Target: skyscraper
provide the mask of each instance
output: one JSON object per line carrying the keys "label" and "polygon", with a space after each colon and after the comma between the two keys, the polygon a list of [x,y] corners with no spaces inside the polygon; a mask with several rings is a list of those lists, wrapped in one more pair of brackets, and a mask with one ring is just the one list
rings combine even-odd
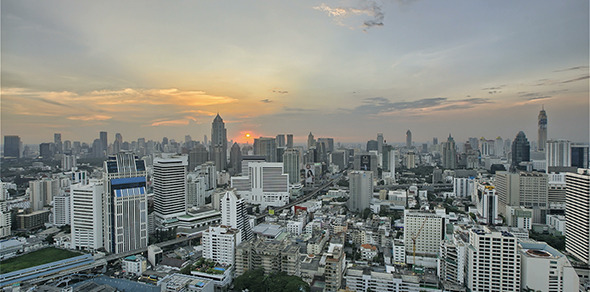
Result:
{"label": "skyscraper", "polygon": [[188,160],[186,155],[175,155],[167,157],[155,157],[153,164],[153,181],[154,203],[154,211],[159,220],[164,220],[184,215],[186,211],[187,201],[187,187],[186,180]]}
{"label": "skyscraper", "polygon": [[442,143],[442,163],[444,168],[450,169],[454,169],[457,167],[456,156],[456,152],[455,143],[453,138],[450,133],[447,141]]}
{"label": "skyscraper", "polygon": [[412,134],[410,130],[407,130],[406,135],[406,147],[408,148],[412,147]]}
{"label": "skyscraper", "polygon": [[287,148],[293,148],[293,134],[287,134],[287,138],[286,145]]}
{"label": "skyscraper", "polygon": [[230,190],[231,191],[226,191],[220,200],[221,212],[222,216],[221,225],[227,226],[238,229],[241,234],[241,241],[250,240],[253,236],[253,235],[247,215],[246,210],[245,202],[243,198],[238,198],[234,192]]}
{"label": "skyscraper", "polygon": [[195,168],[200,165],[208,161],[208,154],[209,154],[205,146],[204,145],[199,143],[194,148],[190,150],[189,155],[189,171],[194,171]]}
{"label": "skyscraper", "polygon": [[383,153],[383,146],[384,140],[383,133],[378,133],[377,136],[378,149],[378,153],[381,154]]}
{"label": "skyscraper", "polygon": [[254,140],[253,149],[254,155],[264,156],[267,162],[277,162],[277,154],[276,139],[267,137],[261,137]]}
{"label": "skyscraper", "polygon": [[546,150],[545,148],[546,155],[546,159],[547,167],[567,167],[571,166],[571,145],[570,141],[564,140],[552,140],[554,139],[546,141]]}
{"label": "skyscraper", "polygon": [[512,161],[511,166],[516,167],[522,162],[526,162],[530,161],[530,144],[523,131],[520,131],[517,135],[512,145]]}
{"label": "skyscraper", "polygon": [[587,265],[590,264],[590,169],[578,169],[577,173],[566,173],[566,251],[573,255]]}
{"label": "skyscraper", "polygon": [[55,149],[56,153],[60,154],[63,153],[63,146],[61,137],[61,133],[54,133],[54,139]]}
{"label": "skyscraper", "polygon": [[7,157],[20,158],[21,146],[20,147],[21,142],[19,136],[12,136],[8,135],[10,136],[4,136],[4,157]]}
{"label": "skyscraper", "polygon": [[92,181],[86,185],[81,183],[70,186],[71,200],[71,246],[75,249],[82,249],[95,250],[104,246],[104,235],[103,237],[104,227],[103,223],[104,221],[103,203],[104,185],[99,181]]}
{"label": "skyscraper", "polygon": [[99,133],[99,137],[101,144],[102,149],[99,150],[103,153],[101,156],[102,157],[109,155],[108,154],[108,140],[107,133],[106,131],[102,131]]}
{"label": "skyscraper", "polygon": [[276,137],[276,143],[277,147],[285,147],[286,145],[285,139],[285,135],[283,134],[278,134]]}
{"label": "skyscraper", "polygon": [[314,135],[310,132],[308,136],[307,144],[307,148],[309,149],[313,147],[315,147],[316,143],[314,137]]}
{"label": "skyscraper", "polygon": [[119,152],[113,157],[104,162],[104,172],[103,176],[105,189],[104,203],[103,208],[104,218],[104,246],[107,251],[113,253],[120,253],[137,249],[147,247],[148,243],[148,225],[146,181],[146,171],[145,162],[136,158],[132,153]]}
{"label": "skyscraper", "polygon": [[291,148],[284,151],[283,156],[284,172],[289,175],[289,183],[294,184],[300,182],[300,177],[299,172],[301,168],[300,154],[298,150]]}
{"label": "skyscraper", "polygon": [[240,147],[235,141],[230,150],[230,173],[231,175],[235,175],[241,173],[241,169],[242,155]]}
{"label": "skyscraper", "polygon": [[211,143],[210,150],[211,160],[215,162],[216,169],[219,171],[222,171],[226,169],[227,159],[227,132],[224,125],[223,119],[217,114],[212,124],[211,139]]}
{"label": "skyscraper", "polygon": [[373,172],[369,171],[349,171],[350,197],[348,202],[349,210],[354,211],[363,212],[365,209],[370,207],[370,203],[372,198],[373,190]]}
{"label": "skyscraper", "polygon": [[588,168],[589,156],[589,145],[572,144],[571,147],[571,166],[573,167],[584,168]]}
{"label": "skyscraper", "polygon": [[542,109],[539,114],[538,117],[538,150],[541,151],[545,151],[546,144],[547,140],[547,116],[546,112],[542,106]]}

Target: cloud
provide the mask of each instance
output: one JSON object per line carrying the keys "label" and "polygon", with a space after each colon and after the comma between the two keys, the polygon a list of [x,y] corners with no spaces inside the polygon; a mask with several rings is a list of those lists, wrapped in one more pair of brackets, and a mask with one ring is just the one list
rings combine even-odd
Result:
{"label": "cloud", "polygon": [[300,108],[294,107],[283,107],[284,111],[289,112],[314,112],[317,110],[311,109]]}
{"label": "cloud", "polygon": [[568,68],[565,69],[561,69],[553,71],[554,72],[562,72],[569,71],[582,70],[586,70],[586,72],[589,67],[590,66],[577,66]]}
{"label": "cloud", "polygon": [[87,121],[99,121],[112,119],[112,116],[102,115],[82,115],[78,116],[70,116],[66,118],[70,120]]}
{"label": "cloud", "polygon": [[[384,24],[383,20],[385,16],[383,12],[382,5],[378,1],[372,0],[367,0],[363,1],[359,1],[356,5],[346,7],[342,6],[338,7],[332,7],[324,3],[318,6],[313,7],[313,9],[324,12],[335,21],[338,25],[345,26],[352,28],[359,27],[359,25],[355,25],[351,26],[344,23],[346,19],[353,17],[364,16],[363,18],[361,27],[365,30],[375,26],[383,26]],[[352,22],[355,23],[356,19]]]}
{"label": "cloud", "polygon": [[430,110],[437,111],[472,108],[476,105],[490,103],[489,99],[481,98],[472,98],[457,100],[450,100],[444,97],[429,98],[421,99],[413,101],[393,102],[386,98],[380,97],[374,97],[370,98],[365,98],[362,105],[356,107],[352,111],[360,114],[371,115],[376,115],[394,112],[403,111],[413,112],[417,111]]}
{"label": "cloud", "polygon": [[270,103],[273,101],[269,99],[264,99],[259,101],[262,101],[260,102],[266,103]]}
{"label": "cloud", "polygon": [[584,80],[590,78],[590,75],[586,75],[584,76],[583,76],[576,78],[560,82],[564,84],[566,83],[570,83],[572,82]]}
{"label": "cloud", "polygon": [[286,90],[274,90],[271,92],[275,93],[284,94],[288,94],[288,91]]}

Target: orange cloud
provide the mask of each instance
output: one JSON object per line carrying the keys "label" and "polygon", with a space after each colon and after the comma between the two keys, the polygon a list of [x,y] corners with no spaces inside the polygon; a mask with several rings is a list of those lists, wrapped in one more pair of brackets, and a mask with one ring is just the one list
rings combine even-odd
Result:
{"label": "orange cloud", "polygon": [[112,118],[111,116],[103,115],[85,115],[81,116],[71,116],[66,118],[70,120],[89,121],[93,121],[108,120]]}

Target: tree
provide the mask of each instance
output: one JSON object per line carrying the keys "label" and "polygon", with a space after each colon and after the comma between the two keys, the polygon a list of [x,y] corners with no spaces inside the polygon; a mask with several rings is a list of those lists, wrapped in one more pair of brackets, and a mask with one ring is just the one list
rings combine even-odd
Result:
{"label": "tree", "polygon": [[371,209],[369,208],[365,208],[362,212],[362,217],[363,219],[367,219],[372,213]]}

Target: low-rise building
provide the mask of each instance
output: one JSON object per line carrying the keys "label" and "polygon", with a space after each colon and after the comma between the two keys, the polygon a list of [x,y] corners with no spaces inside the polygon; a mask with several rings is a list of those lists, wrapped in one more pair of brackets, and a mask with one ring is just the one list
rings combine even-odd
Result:
{"label": "low-rise building", "polygon": [[122,268],[125,272],[134,274],[138,276],[145,272],[147,268],[147,262],[146,258],[140,255],[132,255],[134,256],[129,256],[124,258],[122,262]]}

